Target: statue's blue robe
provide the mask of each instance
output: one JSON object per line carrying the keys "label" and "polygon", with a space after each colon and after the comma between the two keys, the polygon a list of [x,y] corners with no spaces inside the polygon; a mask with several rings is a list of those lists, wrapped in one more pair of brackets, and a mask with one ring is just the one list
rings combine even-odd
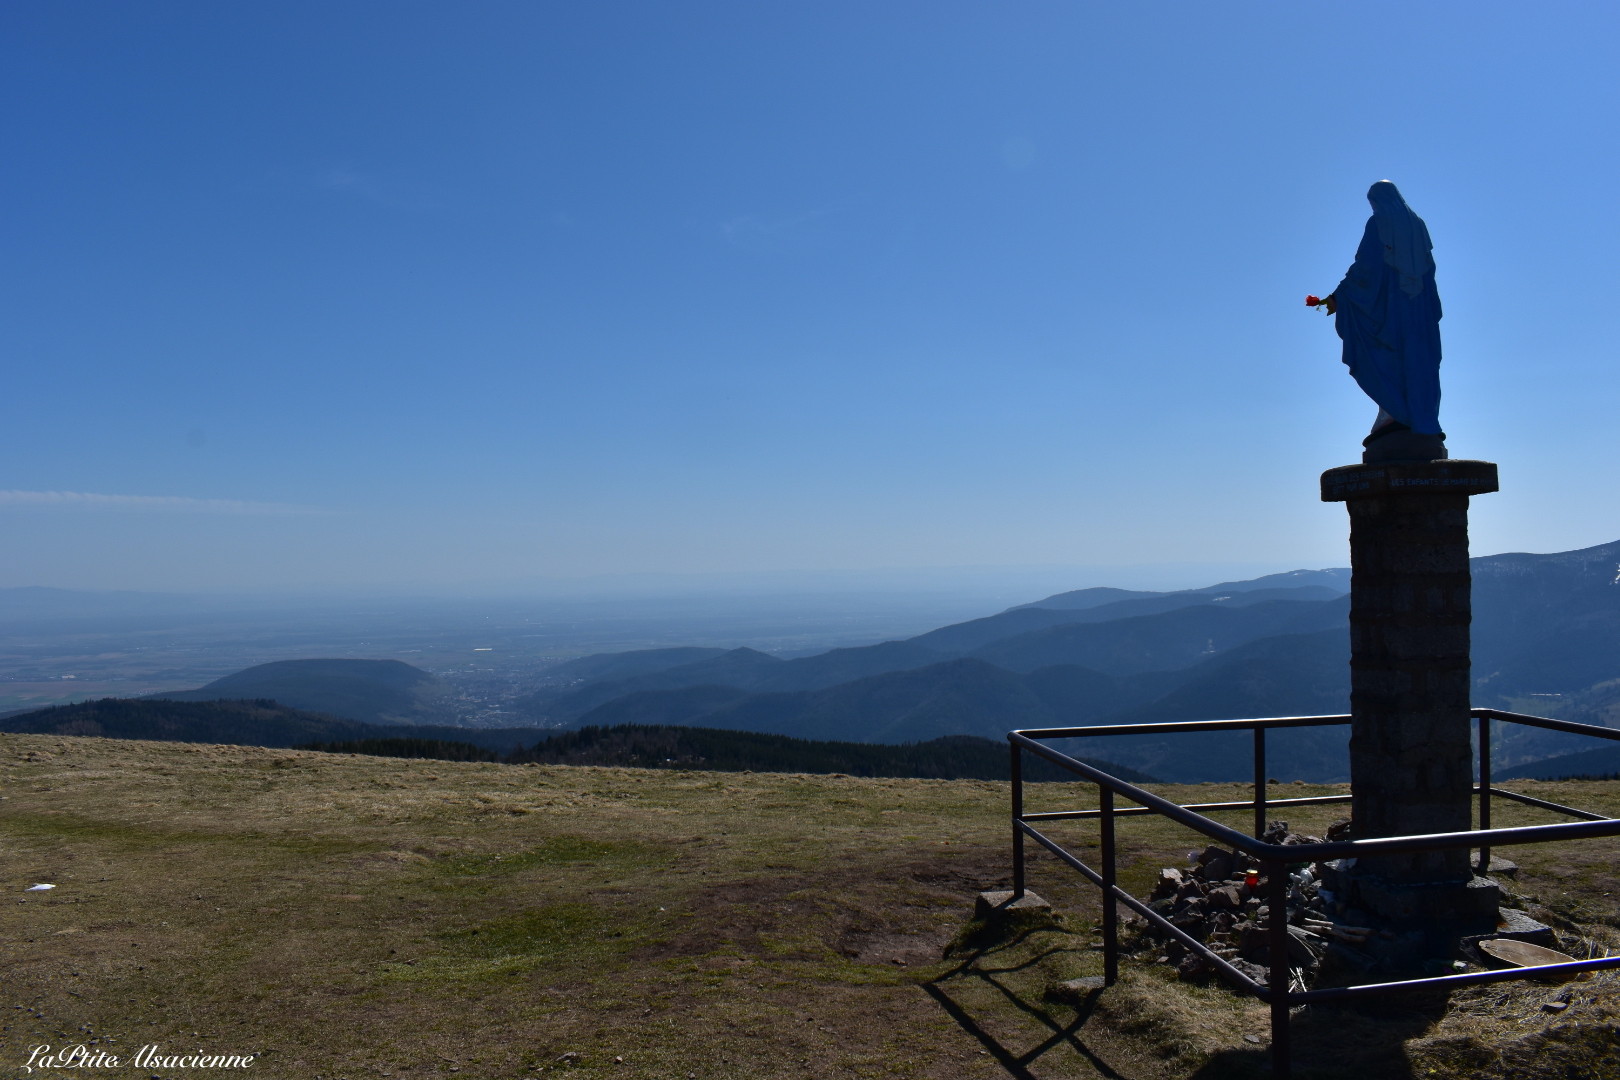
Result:
{"label": "statue's blue robe", "polygon": [[1440,398],[1439,369],[1441,354],[1439,323],[1442,313],[1432,270],[1425,274],[1417,296],[1409,296],[1400,286],[1400,275],[1385,262],[1385,251],[1374,218],[1369,218],[1352,267],[1334,292],[1336,329],[1343,342],[1343,361],[1363,391],[1388,414],[1418,433],[1441,434],[1438,413]]}

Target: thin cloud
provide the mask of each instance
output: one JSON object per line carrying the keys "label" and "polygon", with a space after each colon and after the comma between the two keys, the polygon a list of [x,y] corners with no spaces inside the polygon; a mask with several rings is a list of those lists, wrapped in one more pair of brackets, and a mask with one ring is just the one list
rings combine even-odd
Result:
{"label": "thin cloud", "polygon": [[315,186],[331,191],[340,192],[395,210],[418,211],[428,208],[429,202],[420,190],[412,190],[412,185],[397,178],[361,171],[345,166],[337,166],[318,174],[314,179]]}
{"label": "thin cloud", "polygon": [[123,495],[62,491],[36,491],[2,490],[0,494],[0,507],[79,507],[83,508],[249,515],[289,515],[319,513],[316,508],[284,504],[236,500],[204,499],[176,496]]}
{"label": "thin cloud", "polygon": [[801,246],[822,240],[823,222],[841,212],[841,206],[829,206],[790,216],[766,219],[750,214],[744,214],[719,224],[719,230],[724,239],[732,245],[745,248]]}

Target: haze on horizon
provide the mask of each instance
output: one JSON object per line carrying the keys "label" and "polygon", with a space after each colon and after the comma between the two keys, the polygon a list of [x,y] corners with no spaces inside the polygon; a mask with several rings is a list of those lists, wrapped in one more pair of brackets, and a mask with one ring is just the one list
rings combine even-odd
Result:
{"label": "haze on horizon", "polygon": [[1433,232],[1445,315],[1444,421],[1453,455],[1499,461],[1503,491],[1473,508],[1473,553],[1569,550],[1620,538],[1612,412],[1620,385],[1611,312],[1618,291],[1613,5],[1361,5],[1351,19],[1284,6],[708,4],[147,3],[0,4],[6,223],[0,230],[0,345],[8,381],[8,451],[0,479],[0,586],[157,590],[381,588],[427,592],[550,580],[940,579],[978,567],[1047,591],[1104,583],[1167,588],[1346,562],[1344,510],[1316,502],[1316,475],[1355,459],[1374,410],[1343,370],[1333,328],[1300,301],[1332,289],[1355,252],[1372,180],[1393,178]]}

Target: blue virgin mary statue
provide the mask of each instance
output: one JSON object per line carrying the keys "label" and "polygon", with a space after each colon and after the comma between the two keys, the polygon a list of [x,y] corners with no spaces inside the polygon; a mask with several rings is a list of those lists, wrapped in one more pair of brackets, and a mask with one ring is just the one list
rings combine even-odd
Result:
{"label": "blue virgin mary statue", "polygon": [[1444,435],[1438,420],[1441,304],[1436,291],[1432,244],[1425,223],[1410,209],[1394,184],[1386,180],[1373,184],[1367,196],[1373,209],[1351,267],[1324,305],[1335,318],[1336,329],[1343,342],[1343,361],[1360,387],[1380,408],[1372,432],[1364,442],[1370,458],[1445,458]]}

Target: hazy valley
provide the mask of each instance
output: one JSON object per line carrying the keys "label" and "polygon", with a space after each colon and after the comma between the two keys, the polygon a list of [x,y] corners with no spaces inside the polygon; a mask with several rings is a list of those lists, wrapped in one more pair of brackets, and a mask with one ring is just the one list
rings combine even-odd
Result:
{"label": "hazy valley", "polygon": [[[440,629],[442,665],[356,658],[277,660],[238,670],[194,688],[146,694],[172,701],[264,700],[345,723],[407,726],[415,737],[469,740],[504,752],[555,731],[628,725],[698,727],[852,743],[908,744],[955,736],[1000,741],[1009,728],[1129,724],[1249,716],[1336,713],[1348,711],[1348,570],[1296,571],[1168,594],[1100,588],[1070,591],[898,639],[800,653],[773,639],[755,641],[772,649],[704,643],[559,656],[571,647],[560,628],[487,619],[471,639],[467,626]],[[1620,718],[1620,547],[1620,543],[1550,555],[1510,554],[1474,558],[1474,703],[1604,724]],[[1072,741],[1070,750],[1176,782],[1235,779],[1245,774],[1248,750],[1242,736],[1163,737],[1144,734]],[[1270,751],[1274,770],[1286,778],[1329,783],[1347,778],[1344,728],[1279,732]],[[1620,754],[1593,749],[1578,737],[1518,728],[1506,734],[1496,760],[1504,770],[1578,753],[1583,772],[1620,770]],[[20,712],[0,725],[40,731]]]}

